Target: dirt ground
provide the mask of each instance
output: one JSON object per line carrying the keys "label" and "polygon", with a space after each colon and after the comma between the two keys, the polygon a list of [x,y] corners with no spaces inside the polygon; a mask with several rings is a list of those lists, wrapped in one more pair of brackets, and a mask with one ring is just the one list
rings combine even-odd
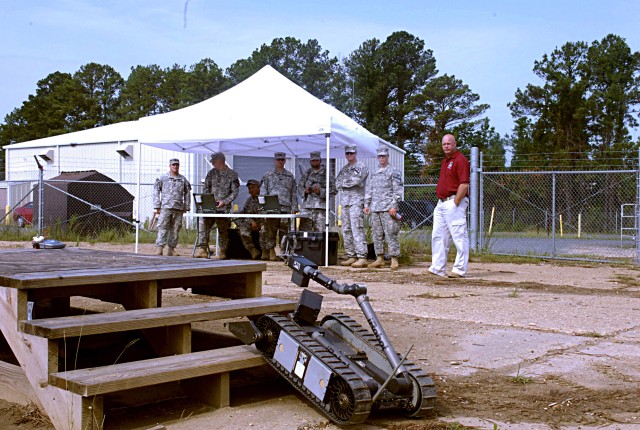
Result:
{"label": "dirt ground", "polygon": [[[365,424],[351,427],[355,429],[391,429],[398,430],[475,428],[484,429],[640,429],[640,268],[589,263],[573,264],[548,261],[537,264],[471,263],[468,277],[461,279],[438,278],[427,273],[428,261],[413,263],[395,272],[384,269],[354,269],[335,266],[323,269],[323,273],[344,283],[366,283],[373,306],[397,350],[402,353],[413,347],[409,359],[418,364],[435,380],[437,391],[436,414],[430,419],[414,420],[385,415],[372,415]],[[270,379],[264,383],[233,390],[231,407],[218,410],[192,401],[179,391],[171,400],[145,406],[114,409],[110,428],[163,428],[179,430],[212,429],[337,429],[283,381]],[[43,429],[51,427],[33,408],[0,401],[0,429]],[[281,263],[269,263],[263,277],[263,295],[297,300],[301,290],[290,282],[291,271]],[[324,296],[322,315],[336,311],[344,312],[366,325],[353,298],[340,296],[314,284],[310,288]],[[181,290],[165,290],[163,294],[163,305],[181,304],[212,299]],[[82,247],[133,252],[133,246],[77,244]],[[200,328],[218,330],[222,325],[209,323]],[[140,252],[151,253],[152,245],[141,245]],[[3,243],[3,247],[29,246],[21,243]],[[189,249],[185,247],[179,253],[189,255]]]}

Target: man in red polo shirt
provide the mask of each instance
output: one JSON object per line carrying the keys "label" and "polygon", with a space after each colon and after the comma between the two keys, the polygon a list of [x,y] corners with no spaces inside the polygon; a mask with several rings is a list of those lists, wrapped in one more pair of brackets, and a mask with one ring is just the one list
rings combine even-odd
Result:
{"label": "man in red polo shirt", "polygon": [[442,163],[436,193],[439,199],[433,215],[432,250],[432,262],[428,272],[438,276],[447,276],[446,269],[447,257],[452,240],[458,252],[449,277],[454,278],[464,277],[467,271],[469,255],[469,243],[466,214],[469,202],[468,194],[470,175],[470,164],[463,154],[458,151],[456,147],[457,143],[453,135],[447,133],[442,140],[442,146],[445,157]]}

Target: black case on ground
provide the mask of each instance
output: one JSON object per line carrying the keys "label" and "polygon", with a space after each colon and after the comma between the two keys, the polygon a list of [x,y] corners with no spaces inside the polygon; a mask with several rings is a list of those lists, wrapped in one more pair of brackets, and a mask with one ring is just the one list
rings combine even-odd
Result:
{"label": "black case on ground", "polygon": [[[252,259],[250,253],[244,246],[240,237],[239,230],[237,229],[229,229],[228,232],[229,243],[226,251],[226,255],[228,259]],[[261,252],[259,241],[259,236],[257,231],[252,232],[252,237],[254,245]]]}
{"label": "black case on ground", "polygon": [[[325,266],[325,232],[309,232],[298,231],[287,233],[291,239],[295,236],[297,244],[295,251],[296,255],[302,255],[313,262],[320,266]],[[329,232],[329,257],[328,265],[336,265],[337,261],[337,251],[339,236],[337,232]]]}

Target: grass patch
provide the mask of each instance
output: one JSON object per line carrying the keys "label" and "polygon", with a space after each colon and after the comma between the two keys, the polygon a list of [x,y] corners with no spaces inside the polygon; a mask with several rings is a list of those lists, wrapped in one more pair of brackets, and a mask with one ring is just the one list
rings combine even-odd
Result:
{"label": "grass patch", "polygon": [[429,293],[426,293],[418,295],[412,296],[416,298],[431,299],[442,299],[459,298],[459,296],[454,294],[455,295],[447,296],[442,296],[437,294]]}
{"label": "grass patch", "polygon": [[[87,242],[91,244],[102,243],[127,244],[135,243],[135,230],[127,228],[108,228],[90,233],[83,233],[76,230],[70,222],[66,229],[57,224],[43,230],[43,235],[48,239],[54,239],[71,244],[72,243],[77,245],[81,242]],[[20,241],[31,242],[33,237],[37,235],[37,228],[30,227],[26,228],[7,227],[0,229],[0,241]],[[196,229],[182,229],[179,233],[179,244],[190,245],[195,244],[196,234]],[[154,243],[157,237],[157,232],[150,232],[140,229],[138,239],[139,243]]]}
{"label": "grass patch", "polygon": [[509,380],[513,383],[525,385],[530,383],[534,380],[531,377],[527,376],[523,373],[521,373],[520,365],[516,374],[516,375]]}
{"label": "grass patch", "polygon": [[606,335],[597,332],[591,331],[590,332],[578,333],[577,335],[579,336],[597,338],[604,338],[605,336]]}
{"label": "grass patch", "polygon": [[620,274],[616,274],[612,282],[616,282],[622,284],[626,287],[639,287],[640,285],[640,280],[638,277],[634,276],[624,275]]}
{"label": "grass patch", "polygon": [[508,297],[511,298],[518,298],[519,296],[519,290],[516,286],[509,294]]}

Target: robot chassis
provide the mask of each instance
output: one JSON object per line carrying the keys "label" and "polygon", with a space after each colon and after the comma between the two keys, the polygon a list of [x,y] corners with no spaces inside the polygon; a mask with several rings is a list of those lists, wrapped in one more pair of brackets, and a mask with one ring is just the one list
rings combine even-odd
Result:
{"label": "robot chassis", "polygon": [[[316,264],[302,256],[288,255],[286,264],[293,270],[292,282],[304,288],[294,313],[287,316],[276,314],[266,314],[253,321],[236,322],[227,324],[228,329],[246,344],[255,344],[267,363],[281,375],[323,414],[338,425],[349,425],[364,422],[372,411],[389,410],[399,412],[409,417],[421,417],[432,414],[435,404],[435,386],[433,380],[414,364],[406,360],[409,351],[403,358],[396,353],[369,301],[366,286],[359,284],[340,284],[322,274]],[[316,320],[321,307],[322,296],[307,289],[310,278],[337,294],[350,295],[355,298],[371,329],[367,330],[347,315],[336,313],[325,316],[318,324]]]}

